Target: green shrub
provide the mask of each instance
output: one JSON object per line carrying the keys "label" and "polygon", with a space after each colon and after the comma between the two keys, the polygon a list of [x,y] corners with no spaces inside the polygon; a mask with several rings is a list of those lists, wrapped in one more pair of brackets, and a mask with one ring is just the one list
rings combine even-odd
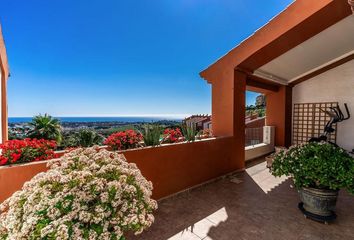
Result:
{"label": "green shrub", "polygon": [[194,125],[191,126],[183,125],[182,130],[183,135],[186,141],[195,141],[197,133],[196,129],[195,129]]}
{"label": "green shrub", "polygon": [[127,124],[129,125],[124,125],[113,127],[111,127],[107,129],[100,129],[100,133],[105,137],[108,137],[113,134],[117,132],[123,132],[129,130],[139,131],[140,129],[139,124]]}
{"label": "green shrub", "polygon": [[62,141],[59,147],[60,150],[73,147],[77,147],[78,146],[77,141],[77,132],[71,131],[69,132],[64,132],[63,134]]}
{"label": "green shrub", "polygon": [[64,135],[62,143],[62,147],[66,148],[69,147],[90,147],[96,145],[102,145],[102,143],[104,139],[101,135],[92,130],[88,129],[82,129],[77,132],[66,134]]}
{"label": "green shrub", "polygon": [[354,159],[344,150],[331,144],[323,142],[319,143],[313,142],[291,147],[289,150],[283,151],[277,154],[272,165],[271,171],[274,176],[280,176],[284,175],[292,177],[297,188],[306,187],[313,187],[323,189],[333,189],[331,190],[345,189],[354,194]]}
{"label": "green shrub", "polygon": [[162,131],[161,127],[159,125],[155,125],[155,124],[153,125],[146,125],[145,124],[142,136],[143,134],[143,140],[145,145],[148,146],[155,146],[160,145],[160,138]]}
{"label": "green shrub", "polygon": [[35,116],[29,124],[32,129],[27,133],[27,137],[30,138],[42,139],[51,140],[55,140],[59,145],[62,139],[62,135],[60,121],[57,119],[47,114],[43,114],[45,115],[39,115]]}
{"label": "green shrub", "polygon": [[95,131],[87,129],[81,129],[76,135],[77,142],[77,146],[84,147],[90,147],[96,145],[102,145],[103,139],[103,137],[95,132]]}

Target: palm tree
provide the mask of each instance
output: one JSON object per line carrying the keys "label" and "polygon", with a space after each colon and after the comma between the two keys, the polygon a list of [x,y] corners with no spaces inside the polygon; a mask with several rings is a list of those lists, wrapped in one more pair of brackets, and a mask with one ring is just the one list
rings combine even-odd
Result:
{"label": "palm tree", "polygon": [[33,118],[31,123],[28,124],[33,128],[29,131],[27,135],[30,138],[35,138],[40,139],[55,140],[58,144],[61,142],[62,138],[61,128],[60,121],[47,114],[41,115],[41,114],[34,117]]}

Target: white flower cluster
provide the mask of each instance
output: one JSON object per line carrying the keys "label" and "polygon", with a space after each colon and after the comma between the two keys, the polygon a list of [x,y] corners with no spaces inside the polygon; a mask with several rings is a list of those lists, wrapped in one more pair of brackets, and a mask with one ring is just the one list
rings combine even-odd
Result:
{"label": "white flower cluster", "polygon": [[114,240],[124,239],[124,233],[131,232],[138,234],[151,225],[154,220],[152,213],[157,207],[157,203],[150,198],[152,193],[152,183],[145,179],[136,165],[126,161],[123,155],[105,150],[99,150],[95,147],[83,149],[79,149],[69,152],[57,161],[51,163],[48,171],[37,175],[31,180],[25,184],[22,190],[15,193],[8,199],[0,205],[0,239],[18,240],[27,239],[90,239]]}

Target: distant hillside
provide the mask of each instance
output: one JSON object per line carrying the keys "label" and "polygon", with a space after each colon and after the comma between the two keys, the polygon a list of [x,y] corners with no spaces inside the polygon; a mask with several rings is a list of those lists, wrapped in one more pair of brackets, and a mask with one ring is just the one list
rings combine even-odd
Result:
{"label": "distant hillside", "polygon": [[255,105],[250,105],[246,106],[246,117],[249,116],[254,115],[258,115],[258,117],[264,117],[265,115],[266,104],[266,100],[265,95],[260,94],[262,95],[257,96],[255,101]]}

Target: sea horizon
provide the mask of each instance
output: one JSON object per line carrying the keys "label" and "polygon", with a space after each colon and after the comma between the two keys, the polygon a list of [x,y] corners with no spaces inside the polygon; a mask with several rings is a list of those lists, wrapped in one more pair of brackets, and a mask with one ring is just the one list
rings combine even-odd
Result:
{"label": "sea horizon", "polygon": [[[108,117],[102,116],[76,116],[78,117],[72,116],[66,117],[62,116],[58,117],[52,116],[57,119],[58,119],[62,122],[121,122],[126,123],[141,122],[148,122],[165,121],[163,120],[170,121],[181,121],[185,118],[184,117],[178,116],[106,116]],[[11,123],[24,123],[31,122],[33,117],[8,117],[8,122]]]}

